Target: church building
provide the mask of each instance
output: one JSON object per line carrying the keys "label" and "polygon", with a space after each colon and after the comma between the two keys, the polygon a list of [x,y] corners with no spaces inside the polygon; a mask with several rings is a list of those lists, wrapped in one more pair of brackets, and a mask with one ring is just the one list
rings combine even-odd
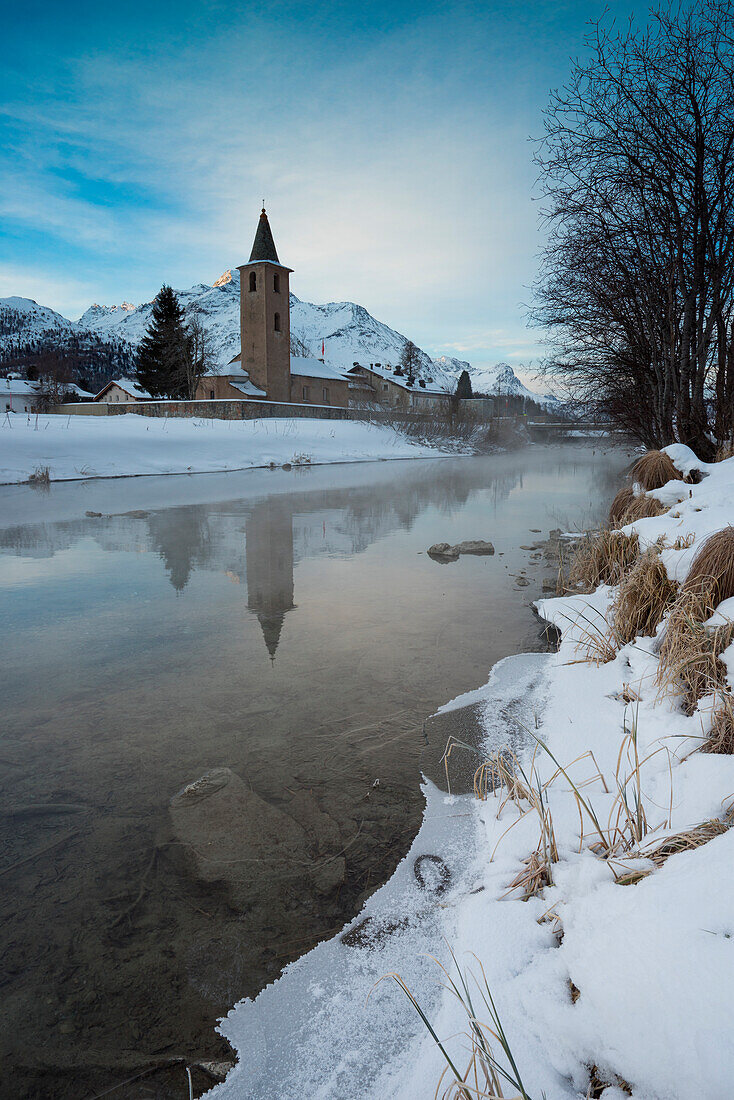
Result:
{"label": "church building", "polygon": [[197,386],[196,398],[200,400],[239,399],[247,398],[287,403],[339,406],[349,406],[349,383],[343,372],[320,359],[293,356],[291,352],[289,276],[292,270],[280,263],[266,212],[263,207],[260,217],[249,261],[238,268],[240,279],[240,354],[231,361],[225,373],[204,375]]}

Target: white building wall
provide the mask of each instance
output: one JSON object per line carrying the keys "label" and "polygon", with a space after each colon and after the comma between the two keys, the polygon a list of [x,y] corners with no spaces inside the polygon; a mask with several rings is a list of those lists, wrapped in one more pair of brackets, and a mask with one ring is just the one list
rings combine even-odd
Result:
{"label": "white building wall", "polygon": [[31,393],[20,393],[4,392],[0,391],[0,413],[12,412],[15,413],[34,412],[38,404],[38,395]]}

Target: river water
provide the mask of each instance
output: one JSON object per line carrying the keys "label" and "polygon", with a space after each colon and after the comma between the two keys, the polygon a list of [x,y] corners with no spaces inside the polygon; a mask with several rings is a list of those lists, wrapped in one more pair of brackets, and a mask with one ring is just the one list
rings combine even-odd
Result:
{"label": "river water", "polygon": [[[124,1082],[168,1059],[219,1060],[231,1057],[213,1024],[236,1000],[256,994],[285,964],[343,925],[395,868],[417,831],[422,809],[419,776],[423,722],[438,705],[485,682],[491,664],[510,653],[540,648],[541,627],[530,606],[553,569],[529,546],[555,528],[582,528],[603,516],[628,457],[623,451],[578,445],[532,447],[509,455],[51,485],[48,493],[26,486],[0,487],[0,624],[3,642],[0,760],[0,989],[0,1094],[4,1097],[92,1097],[116,1086],[113,1097],[185,1097],[181,1067]],[[219,838],[193,837],[169,806],[177,792],[214,768],[224,768],[247,813],[201,826],[220,829]],[[431,543],[491,539],[497,554],[440,565],[424,553]],[[205,861],[222,837],[244,860],[220,857],[221,877]],[[290,865],[273,845],[294,837]],[[209,1080],[199,1073],[196,1092]]]}

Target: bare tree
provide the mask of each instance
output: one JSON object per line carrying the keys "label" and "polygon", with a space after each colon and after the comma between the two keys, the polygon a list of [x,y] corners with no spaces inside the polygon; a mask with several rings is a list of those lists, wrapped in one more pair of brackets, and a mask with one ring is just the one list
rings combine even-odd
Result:
{"label": "bare tree", "polygon": [[291,329],[290,340],[290,355],[296,357],[305,357],[307,358],[312,356],[312,352],[303,340]]}
{"label": "bare tree", "polygon": [[37,381],[37,408],[43,412],[48,412],[50,408],[62,403],[69,392],[69,385],[71,381],[71,372],[66,364],[49,357],[43,369],[39,373]]}
{"label": "bare tree", "polygon": [[651,446],[679,440],[690,444],[706,459],[713,451],[710,428],[720,437],[731,430],[733,380],[734,169],[734,13],[729,0],[696,0],[687,9],[672,4],[652,11],[649,26],[640,32],[632,23],[621,33],[597,23],[590,39],[591,61],[574,64],[568,85],[553,96],[546,113],[546,135],[538,154],[550,235],[543,256],[535,318],[552,331],[552,366],[570,378],[579,397]]}
{"label": "bare tree", "polygon": [[180,388],[189,400],[194,400],[199,381],[206,374],[215,372],[215,358],[210,335],[203,322],[203,313],[197,306],[188,312],[181,342],[180,359],[183,368]]}
{"label": "bare tree", "polygon": [[402,350],[398,368],[395,373],[400,373],[405,375],[409,384],[414,383],[420,364],[420,353],[416,345],[411,340],[406,340],[405,344]]}

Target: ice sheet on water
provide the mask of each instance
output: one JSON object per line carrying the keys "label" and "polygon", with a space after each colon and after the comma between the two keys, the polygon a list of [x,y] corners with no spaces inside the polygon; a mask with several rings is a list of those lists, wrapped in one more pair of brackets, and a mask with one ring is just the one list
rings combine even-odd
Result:
{"label": "ice sheet on water", "polygon": [[[392,980],[380,981],[387,974],[398,972],[429,1015],[440,1003],[440,972],[428,955],[446,956],[446,942],[452,943],[462,899],[477,886],[476,860],[481,839],[471,796],[450,797],[427,781],[424,785],[426,804],[423,823],[411,849],[387,884],[374,894],[347,930],[347,943],[343,943],[343,934],[321,944],[286,969],[282,977],[253,1000],[241,1001],[221,1024],[221,1031],[238,1051],[239,1062],[226,1081],[208,1094],[218,1100],[295,1100],[306,1097],[327,1100],[392,1096],[390,1081],[410,1062],[412,1046],[425,1036],[423,1025],[406,997]],[[548,655],[534,654],[508,658],[497,665],[480,697],[490,720],[490,749],[502,748],[521,727],[533,728]]]}

